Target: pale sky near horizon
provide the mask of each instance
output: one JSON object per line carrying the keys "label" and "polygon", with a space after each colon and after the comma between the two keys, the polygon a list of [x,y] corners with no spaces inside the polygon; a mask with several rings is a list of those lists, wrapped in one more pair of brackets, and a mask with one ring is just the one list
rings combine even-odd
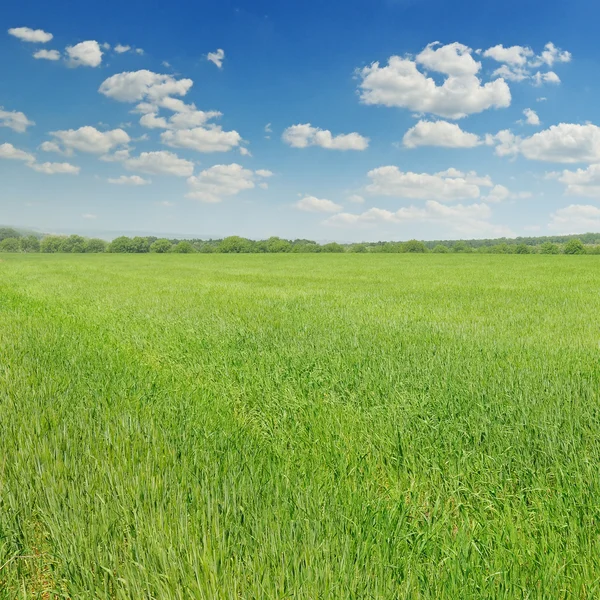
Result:
{"label": "pale sky near horizon", "polygon": [[588,1],[450,2],[441,0],[247,1],[154,3],[108,0],[100,5],[6,0],[0,19],[0,150],[0,223],[64,232],[119,231],[169,232],[190,235],[305,238],[340,241],[467,238],[600,232],[600,110],[597,99],[600,53],[595,42],[600,7]]}

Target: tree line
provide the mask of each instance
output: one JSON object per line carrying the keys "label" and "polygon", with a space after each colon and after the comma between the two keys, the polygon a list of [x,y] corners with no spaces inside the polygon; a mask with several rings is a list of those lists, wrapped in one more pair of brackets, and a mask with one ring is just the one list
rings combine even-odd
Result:
{"label": "tree line", "polygon": [[99,238],[89,238],[78,235],[46,235],[19,231],[13,228],[0,228],[0,252],[49,253],[177,253],[185,254],[198,253],[426,253],[544,254],[600,254],[600,234],[584,234],[578,237],[565,236],[492,240],[452,240],[441,242],[410,240],[403,242],[383,242],[342,244],[334,242],[322,244],[306,239],[287,240],[275,236],[263,241],[234,236],[214,240],[157,238],[153,236],[118,237],[109,242]]}

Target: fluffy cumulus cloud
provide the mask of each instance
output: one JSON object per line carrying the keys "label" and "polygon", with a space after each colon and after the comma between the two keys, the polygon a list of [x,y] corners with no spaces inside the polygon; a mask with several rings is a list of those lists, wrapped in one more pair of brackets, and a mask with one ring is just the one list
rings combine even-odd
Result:
{"label": "fluffy cumulus cloud", "polygon": [[26,152],[15,147],[9,143],[0,144],[0,159],[18,160],[26,162],[35,162],[35,157],[31,154]]}
{"label": "fluffy cumulus cloud", "polygon": [[493,185],[489,177],[481,177],[472,172],[466,174],[454,169],[432,174],[425,173],[403,172],[396,166],[384,166],[372,170],[368,173],[371,183],[366,187],[366,191],[371,194],[376,195],[425,200],[434,199],[444,202],[449,202],[461,200],[476,199],[480,197],[480,187],[492,187]]}
{"label": "fluffy cumulus cloud", "polygon": [[191,79],[177,79],[170,75],[158,74],[148,70],[140,70],[132,72],[123,72],[109,77],[100,85],[99,92],[103,95],[122,102],[133,102],[145,100],[148,102],[155,103],[169,96],[185,96],[194,83]]}
{"label": "fluffy cumulus cloud", "polygon": [[207,60],[214,64],[220,69],[222,68],[222,64],[225,57],[225,53],[223,49],[218,49],[214,52],[207,53]]}
{"label": "fluffy cumulus cloud", "polygon": [[101,64],[103,53],[98,42],[94,40],[90,40],[81,42],[73,46],[68,46],[65,50],[68,57],[68,62],[69,66],[74,67],[84,66],[91,67],[97,67]]}
{"label": "fluffy cumulus cloud", "polygon": [[574,234],[600,230],[600,207],[589,205],[570,205],[570,206],[560,209],[551,214],[549,228],[556,231],[561,234]]}
{"label": "fluffy cumulus cloud", "polygon": [[552,126],[529,137],[523,137],[515,135],[508,130],[504,130],[495,135],[487,137],[486,143],[496,145],[495,151],[498,156],[515,156],[521,153],[526,159],[560,163],[600,163],[600,128],[593,124],[583,124],[561,123]]}
{"label": "fluffy cumulus cloud", "polygon": [[560,173],[555,173],[549,174],[549,178],[555,178],[565,185],[565,193],[569,195],[589,197],[600,200],[600,164],[594,164],[585,169],[578,169],[574,171],[565,170]]}
{"label": "fluffy cumulus cloud", "polygon": [[118,185],[135,186],[141,186],[150,184],[152,180],[145,179],[137,175],[127,176],[123,175],[117,178],[109,178],[108,181],[109,183]]}
{"label": "fluffy cumulus cloud", "polygon": [[156,174],[171,175],[183,177],[188,177],[192,175],[194,168],[194,164],[190,161],[181,158],[169,151],[155,151],[153,152],[142,152],[139,156],[126,159],[123,163],[128,170],[133,171],[139,171],[148,174]]}
{"label": "fluffy cumulus cloud", "polygon": [[45,60],[56,61],[60,60],[61,56],[60,52],[56,50],[51,50],[41,49],[33,54],[34,59],[41,59]]}
{"label": "fluffy cumulus cloud", "polygon": [[23,112],[15,111],[6,111],[0,105],[0,127],[7,127],[19,133],[22,133],[26,131],[27,127],[34,125],[34,122],[29,120]]}
{"label": "fluffy cumulus cloud", "polygon": [[60,143],[65,153],[71,153],[74,151],[96,154],[105,154],[117,147],[130,143],[130,136],[123,129],[118,129],[102,132],[91,126],[85,126],[75,130],[63,130],[51,132],[51,135],[55,137]]}
{"label": "fluffy cumulus cloud", "polygon": [[517,45],[506,48],[501,44],[492,47],[483,52],[482,56],[502,63],[500,67],[494,71],[493,75],[511,81],[520,81],[529,80],[535,85],[546,83],[560,84],[560,79],[554,71],[539,71],[539,67],[547,69],[558,63],[570,62],[571,54],[556,47],[553,43],[549,42],[545,45],[544,50],[537,56],[531,48]]}
{"label": "fluffy cumulus cloud", "polygon": [[221,127],[217,126],[213,126],[209,128],[198,127],[191,129],[181,129],[174,131],[166,131],[161,134],[161,141],[165,144],[171,147],[182,148],[186,148],[206,153],[213,152],[225,152],[239,146],[242,138],[237,131],[223,131]]}
{"label": "fluffy cumulus cloud", "polygon": [[80,171],[80,167],[71,164],[66,162],[60,163],[44,162],[46,163],[31,163],[29,166],[36,171],[41,173],[50,175],[59,174],[68,174],[77,175]]}
{"label": "fluffy cumulus cloud", "polygon": [[117,44],[114,48],[115,52],[120,54],[125,53],[131,50],[131,46],[127,45]]}
{"label": "fluffy cumulus cloud", "polygon": [[265,170],[253,171],[245,168],[238,164],[234,163],[226,165],[215,165],[203,171],[197,176],[189,177],[187,181],[189,191],[186,197],[208,203],[220,203],[224,197],[236,195],[245,190],[254,189],[257,180],[272,176],[272,172]]}
{"label": "fluffy cumulus cloud", "polygon": [[13,36],[18,38],[23,41],[34,43],[47,43],[53,39],[53,35],[40,29],[34,30],[28,27],[9,28],[8,33]]}
{"label": "fluffy cumulus cloud", "polygon": [[525,108],[523,112],[525,118],[525,122],[530,125],[535,126],[540,126],[540,120],[538,114],[533,110],[529,108]]}
{"label": "fluffy cumulus cloud", "polygon": [[319,146],[326,149],[343,150],[365,150],[369,144],[369,139],[357,133],[342,134],[335,136],[328,130],[324,130],[313,126],[309,123],[294,125],[288,128],[283,132],[282,137],[283,141],[294,148],[305,148],[311,146]]}
{"label": "fluffy cumulus cloud", "polygon": [[[422,113],[429,113],[448,118],[457,119],[492,108],[500,108],[509,106],[511,101],[510,89],[502,77],[483,84],[478,75],[482,65],[472,57],[472,49],[462,44],[454,43],[443,46],[434,43],[428,45],[416,58],[393,56],[388,59],[387,65],[383,66],[376,62],[358,71],[360,94],[361,100],[366,104],[405,108]],[[445,76],[443,83],[439,86],[435,80],[419,70],[420,66]]]}
{"label": "fluffy cumulus cloud", "polygon": [[435,146],[453,148],[471,148],[479,145],[483,142],[477,135],[463,131],[457,124],[450,123],[446,121],[427,121],[421,120],[413,127],[408,130],[403,138],[403,145],[408,148],[414,148],[420,146]]}
{"label": "fluffy cumulus cloud", "polygon": [[454,233],[472,236],[491,236],[510,235],[511,231],[507,227],[493,225],[490,221],[492,211],[488,205],[481,203],[466,205],[447,206],[436,201],[429,200],[423,208],[411,206],[401,208],[396,211],[391,211],[374,207],[360,214],[342,213],[334,215],[325,221],[325,224],[340,227],[372,227],[384,224],[392,224],[403,225],[415,223],[437,224],[442,225]]}
{"label": "fluffy cumulus cloud", "polygon": [[343,207],[327,199],[322,199],[312,196],[305,196],[295,203],[294,207],[305,212],[328,213],[336,213],[341,211]]}
{"label": "fluffy cumulus cloud", "polygon": [[[243,140],[236,130],[225,131],[219,126],[209,123],[210,120],[220,117],[221,113],[217,111],[199,111],[193,103],[186,103],[176,96],[185,96],[194,83],[189,79],[178,79],[170,75],[159,74],[146,70],[134,72],[126,72],[115,75],[105,80],[99,88],[100,93],[117,100],[125,102],[138,102],[134,112],[141,113],[140,124],[146,128],[167,130],[161,134],[161,141],[171,147],[192,149],[201,152],[223,152],[238,147]],[[160,114],[161,110],[171,111],[169,117]]]}

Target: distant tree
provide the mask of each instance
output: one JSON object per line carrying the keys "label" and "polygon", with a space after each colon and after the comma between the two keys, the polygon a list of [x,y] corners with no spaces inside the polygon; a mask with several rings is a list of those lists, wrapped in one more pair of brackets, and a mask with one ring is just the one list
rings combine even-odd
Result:
{"label": "distant tree", "polygon": [[268,253],[286,253],[291,251],[292,245],[289,241],[282,239],[278,237],[272,237],[265,241]]}
{"label": "distant tree", "polygon": [[98,238],[91,238],[86,240],[85,245],[85,253],[104,253],[107,247],[107,243],[105,240]]}
{"label": "distant tree", "polygon": [[137,253],[148,253],[150,250],[151,243],[149,239],[150,238],[137,236],[132,239],[132,244],[135,249],[134,251]]}
{"label": "distant tree", "polygon": [[515,254],[530,254],[530,247],[523,243],[519,244],[515,247]]}
{"label": "distant tree", "polygon": [[12,252],[10,253],[20,252],[21,250],[19,239],[15,237],[8,237],[3,239],[0,243],[0,252]]}
{"label": "distant tree", "polygon": [[40,242],[38,238],[32,235],[20,238],[20,248],[22,252],[29,253],[35,253],[40,252]]}
{"label": "distant tree", "polygon": [[216,252],[216,248],[212,243],[208,242],[204,243],[202,243],[198,245],[194,245],[199,253],[212,253]]}
{"label": "distant tree", "polygon": [[587,255],[588,254],[592,254],[596,255],[600,254],[600,245],[594,245],[592,246],[588,246],[586,250]]}
{"label": "distant tree", "polygon": [[542,243],[540,247],[540,253],[543,254],[558,254],[560,253],[560,249],[558,245],[549,241],[545,241],[547,242]]}
{"label": "distant tree", "polygon": [[462,241],[457,241],[452,247],[452,252],[459,253],[471,253],[472,249],[466,242],[461,240]]}
{"label": "distant tree", "polygon": [[335,242],[332,242],[321,246],[321,252],[328,253],[342,253],[346,250],[343,248],[345,247],[340,244]]}
{"label": "distant tree", "polygon": [[180,241],[175,245],[171,248],[171,252],[175,253],[179,253],[186,254],[195,253],[196,251],[193,245],[188,241]]}
{"label": "distant tree", "polygon": [[150,247],[150,252],[155,253],[166,253],[170,251],[172,247],[170,240],[164,238],[155,240]]}
{"label": "distant tree", "polygon": [[402,252],[409,253],[425,253],[429,251],[425,244],[421,241],[415,240],[417,239],[412,239],[402,244]]}
{"label": "distant tree", "polygon": [[81,236],[77,235],[70,235],[62,240],[59,250],[59,252],[68,253],[81,253],[85,252],[86,242],[85,238]]}
{"label": "distant tree", "polygon": [[7,238],[20,238],[21,234],[16,230],[12,228],[7,227],[4,227],[0,228],[0,241],[2,241]]}
{"label": "distant tree", "polygon": [[348,248],[349,252],[356,253],[367,253],[368,251],[366,244],[360,243],[356,243],[358,244],[353,244]]}
{"label": "distant tree", "polygon": [[585,248],[583,244],[579,239],[575,238],[570,240],[565,246],[563,252],[568,255],[585,254]]}
{"label": "distant tree", "polygon": [[108,248],[108,252],[115,253],[136,253],[136,245],[131,238],[125,236],[121,236],[116,238],[109,244]]}
{"label": "distant tree", "polygon": [[320,252],[321,248],[316,242],[309,240],[295,240],[292,244],[291,253],[316,253]]}
{"label": "distant tree", "polygon": [[449,253],[450,251],[448,247],[444,245],[440,244],[438,244],[433,248],[432,252],[437,253]]}
{"label": "distant tree", "polygon": [[229,236],[221,241],[217,247],[217,251],[223,253],[247,253],[252,252],[252,247],[253,245],[251,240],[237,236]]}
{"label": "distant tree", "polygon": [[63,243],[66,238],[64,236],[50,235],[43,238],[40,244],[40,249],[42,253],[53,253],[60,252]]}

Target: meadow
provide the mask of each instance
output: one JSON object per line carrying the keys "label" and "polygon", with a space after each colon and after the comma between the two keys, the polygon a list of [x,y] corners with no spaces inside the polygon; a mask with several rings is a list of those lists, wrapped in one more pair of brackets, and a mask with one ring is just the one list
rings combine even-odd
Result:
{"label": "meadow", "polygon": [[0,599],[293,599],[592,599],[600,597],[600,258],[593,256],[412,254],[119,255],[0,254]]}

